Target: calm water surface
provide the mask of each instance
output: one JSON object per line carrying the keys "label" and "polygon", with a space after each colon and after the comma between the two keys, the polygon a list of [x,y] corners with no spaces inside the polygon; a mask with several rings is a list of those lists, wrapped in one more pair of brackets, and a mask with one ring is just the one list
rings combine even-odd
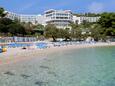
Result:
{"label": "calm water surface", "polygon": [[37,58],[35,58],[35,59],[22,62],[15,64],[7,65],[3,67],[4,66],[1,66],[0,71],[0,86],[115,86],[115,47],[101,47],[99,48],[90,48],[75,50],[71,50],[60,52],[55,53],[47,56],[49,58],[44,58],[40,60]]}

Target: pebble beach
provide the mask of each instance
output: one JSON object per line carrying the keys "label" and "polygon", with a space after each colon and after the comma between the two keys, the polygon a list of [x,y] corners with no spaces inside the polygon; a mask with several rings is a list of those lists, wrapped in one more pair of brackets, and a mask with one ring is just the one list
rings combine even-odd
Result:
{"label": "pebble beach", "polygon": [[38,58],[46,57],[47,59],[47,55],[55,52],[62,51],[62,52],[66,50],[77,49],[83,48],[87,48],[92,47],[90,48],[94,47],[109,46],[115,46],[115,42],[110,42],[112,43],[103,43],[89,44],[82,44],[74,45],[60,46],[56,47],[52,46],[50,48],[40,49],[35,49],[31,48],[33,49],[28,48],[24,50],[21,48],[8,48],[7,52],[1,53],[0,54],[0,65],[8,64],[13,63],[20,61],[31,59],[33,59],[37,57]]}

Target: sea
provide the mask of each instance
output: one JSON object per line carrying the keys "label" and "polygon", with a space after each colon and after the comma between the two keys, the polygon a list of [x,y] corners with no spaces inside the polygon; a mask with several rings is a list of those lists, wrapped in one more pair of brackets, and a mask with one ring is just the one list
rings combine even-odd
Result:
{"label": "sea", "polygon": [[109,47],[105,47],[87,48],[77,49],[61,51],[50,54],[43,58],[42,59],[38,58],[40,56],[37,56],[34,58],[28,60],[10,64],[8,65],[4,65],[0,66],[0,86],[115,86],[115,46],[107,46]]}

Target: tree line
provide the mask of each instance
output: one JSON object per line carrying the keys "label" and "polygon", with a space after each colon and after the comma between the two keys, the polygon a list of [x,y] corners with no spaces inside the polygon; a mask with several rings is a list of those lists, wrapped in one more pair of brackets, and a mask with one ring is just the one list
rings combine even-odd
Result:
{"label": "tree line", "polygon": [[[62,38],[66,40],[66,41],[69,40],[80,40],[78,41],[84,40],[88,37],[90,36],[90,37],[94,38],[95,41],[100,41],[98,40],[106,41],[107,39],[112,37],[115,38],[115,14],[114,12],[110,13],[105,12],[100,14],[98,15],[100,15],[100,19],[96,22],[95,23],[91,23],[85,20],[79,25],[76,23],[77,24],[73,23],[70,23],[71,29],[68,28],[64,29],[63,28],[61,29],[56,28],[56,26],[50,24],[45,27],[46,32],[45,33],[46,37],[52,37],[55,42],[56,38]],[[93,15],[95,14],[90,14]]]}
{"label": "tree line", "polygon": [[64,28],[66,29],[60,28],[60,29],[55,26],[56,25],[50,24],[49,24],[44,27],[44,26],[40,24],[36,25],[34,25],[30,22],[26,23],[24,22],[20,22],[18,19],[12,20],[5,17],[8,14],[6,13],[5,13],[4,9],[0,7],[0,35],[3,36],[39,36],[41,35],[47,38],[52,38],[54,42],[58,38],[63,38],[65,41],[70,40],[84,40],[88,37],[90,36],[94,38],[95,41],[102,40],[106,40],[107,37],[115,37],[115,14],[114,12],[110,13],[108,13],[94,14],[88,13],[90,14],[84,14],[88,16],[90,15],[95,16],[95,15],[99,15],[100,17],[99,21],[94,23],[87,22],[85,19],[80,25],[76,23],[72,23],[72,22],[70,23],[71,29],[69,28]]}
{"label": "tree line", "polygon": [[26,23],[25,22],[21,22],[17,19],[12,20],[8,18],[6,18],[7,13],[5,11],[1,6],[0,8],[0,35],[3,36],[30,36],[39,35],[35,32],[40,32],[40,34],[43,34],[44,26],[40,24],[36,25],[34,25],[30,22]]}

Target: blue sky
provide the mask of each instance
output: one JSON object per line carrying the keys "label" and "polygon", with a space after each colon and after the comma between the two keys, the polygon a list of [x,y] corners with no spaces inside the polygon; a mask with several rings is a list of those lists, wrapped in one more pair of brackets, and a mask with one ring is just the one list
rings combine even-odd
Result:
{"label": "blue sky", "polygon": [[52,9],[65,9],[63,10],[67,9],[71,10],[76,13],[94,12],[96,13],[108,11],[106,12],[115,12],[115,0],[0,0],[0,6],[5,8],[6,10],[17,13],[24,14],[40,14],[44,12],[45,10]]}

